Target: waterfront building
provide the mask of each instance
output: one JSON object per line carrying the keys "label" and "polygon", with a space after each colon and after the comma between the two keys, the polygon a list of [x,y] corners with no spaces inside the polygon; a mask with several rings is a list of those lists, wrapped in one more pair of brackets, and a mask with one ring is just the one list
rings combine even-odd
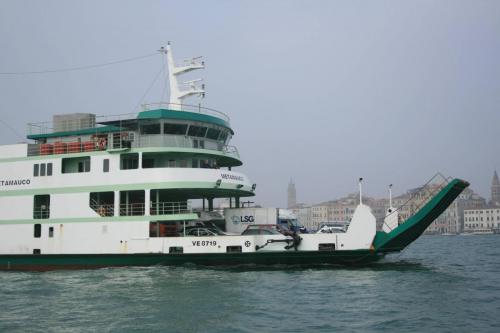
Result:
{"label": "waterfront building", "polygon": [[500,231],[500,207],[490,207],[488,208],[464,210],[464,232],[469,233],[487,233],[496,232]]}

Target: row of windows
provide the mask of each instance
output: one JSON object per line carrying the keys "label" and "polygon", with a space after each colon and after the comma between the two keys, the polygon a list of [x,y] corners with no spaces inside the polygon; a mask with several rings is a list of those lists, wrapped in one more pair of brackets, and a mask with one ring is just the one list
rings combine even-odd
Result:
{"label": "row of windows", "polygon": [[[464,214],[481,214],[485,213],[487,214],[491,214],[495,213],[495,210],[474,210],[466,211],[468,210],[464,211]],[[498,209],[497,208],[496,213],[500,213],[500,210]]]}
{"label": "row of windows", "polygon": [[[465,222],[479,221],[483,221],[483,217],[465,217]],[[500,216],[497,216],[497,221],[500,221]],[[486,221],[490,221],[490,218],[488,217],[486,217]],[[495,220],[494,217],[491,217],[491,221],[493,221]]]}
{"label": "row of windows", "polygon": [[[205,159],[195,158],[190,159],[170,158],[164,155],[152,154],[144,154],[142,161],[142,168],[201,168],[218,168],[216,159],[210,158]],[[74,173],[81,173],[90,172],[91,168],[91,160],[89,156],[85,157],[63,158],[61,171],[63,174]],[[120,160],[120,169],[125,170],[134,169],[138,169],[140,164],[140,158],[138,153],[132,153],[128,154],[122,154]],[[44,163],[40,164],[34,164],[33,173],[35,177],[42,176],[51,176],[53,173],[52,163]],[[110,168],[110,163],[109,159],[104,159],[102,168],[103,172],[109,172]]]}
{"label": "row of windows", "polygon": [[[213,140],[217,140],[225,142],[228,136],[228,132],[218,129],[201,126],[191,125],[188,128],[188,124],[182,124],[164,123],[163,126],[163,134],[180,135],[186,135],[196,137],[205,138]],[[157,123],[153,124],[147,124],[141,125],[140,129],[140,133],[150,135],[161,134],[161,124]]]}
{"label": "row of windows", "polygon": [[39,164],[34,164],[33,173],[34,177],[45,176],[52,176],[53,168],[53,164],[51,163],[41,163]]}

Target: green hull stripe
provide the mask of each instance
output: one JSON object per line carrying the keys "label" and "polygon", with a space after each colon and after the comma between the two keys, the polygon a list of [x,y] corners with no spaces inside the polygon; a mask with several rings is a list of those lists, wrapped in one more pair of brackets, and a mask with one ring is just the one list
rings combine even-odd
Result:
{"label": "green hull stripe", "polygon": [[156,215],[144,216],[126,216],[104,217],[95,217],[73,218],[64,218],[42,219],[34,219],[0,220],[0,225],[15,224],[52,224],[73,223],[96,222],[100,223],[109,222],[130,222],[153,221],[168,221],[197,220],[199,215],[192,213],[187,214]]}
{"label": "green hull stripe", "polygon": [[267,265],[280,264],[301,264],[305,265],[322,264],[357,264],[373,262],[383,257],[367,250],[358,250],[354,251],[302,251],[235,253],[201,254],[159,254],[155,253],[133,254],[104,254],[64,255],[0,255],[0,269],[5,270],[11,269],[22,270],[38,270],[88,268],[118,266],[140,266],[163,265],[180,265],[189,263],[208,266],[219,265],[229,266],[251,264]]}

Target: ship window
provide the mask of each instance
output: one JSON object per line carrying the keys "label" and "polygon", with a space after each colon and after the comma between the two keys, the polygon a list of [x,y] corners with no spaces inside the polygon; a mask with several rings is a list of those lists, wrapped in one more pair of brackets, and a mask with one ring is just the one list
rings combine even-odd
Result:
{"label": "ship window", "polygon": [[220,130],[215,129],[211,128],[209,128],[207,134],[207,138],[210,139],[217,140],[218,137],[220,133]]}
{"label": "ship window", "polygon": [[199,160],[197,159],[193,159],[192,162],[192,168],[199,168]]}
{"label": "ship window", "polygon": [[46,174],[46,164],[42,163],[41,165],[40,163],[40,176],[45,176]]}
{"label": "ship window", "polygon": [[54,234],[54,227],[49,227],[49,238],[53,238]]}
{"label": "ship window", "polygon": [[187,168],[187,164],[188,164],[187,160],[180,160],[178,164],[179,164],[179,167],[183,168]]}
{"label": "ship window", "polygon": [[123,154],[120,156],[121,162],[121,168],[122,170],[133,169],[138,169],[139,161],[139,154],[137,153],[131,153],[129,154]]}
{"label": "ship window", "polygon": [[34,164],[33,173],[34,176],[37,177],[39,176],[39,164]]}
{"label": "ship window", "polygon": [[114,194],[113,190],[108,192],[91,192],[89,199],[89,207],[102,217],[109,216],[114,216]]}
{"label": "ship window", "polygon": [[177,124],[165,123],[164,126],[164,134],[184,135],[186,134],[187,126],[186,124]]}
{"label": "ship window", "polygon": [[76,173],[89,172],[90,170],[90,165],[91,163],[90,158],[91,157],[87,156],[85,157],[63,158],[62,161],[62,173]]}
{"label": "ship window", "polygon": [[34,224],[34,238],[40,238],[41,236],[41,224]]}
{"label": "ship window", "polygon": [[48,163],[47,165],[46,172],[47,176],[52,176],[52,175],[53,164],[52,163]]}
{"label": "ship window", "polygon": [[158,123],[156,124],[150,124],[142,125],[140,128],[140,133],[143,134],[160,134],[161,128],[160,124]]}
{"label": "ship window", "polygon": [[120,216],[140,216],[144,215],[145,209],[145,190],[136,190],[134,191],[120,191]]}
{"label": "ship window", "polygon": [[103,162],[103,172],[109,172],[109,159],[104,159]]}
{"label": "ship window", "polygon": [[143,156],[142,163],[142,168],[154,168],[155,166],[155,160],[152,158],[144,158],[144,154]]}
{"label": "ship window", "polygon": [[36,195],[34,196],[33,217],[35,219],[46,219],[50,217],[50,195]]}
{"label": "ship window", "polygon": [[207,127],[193,126],[192,124],[189,128],[188,135],[190,136],[201,137],[205,137],[205,135],[207,131]]}
{"label": "ship window", "polygon": [[41,250],[39,249],[33,249],[33,254],[41,254]]}

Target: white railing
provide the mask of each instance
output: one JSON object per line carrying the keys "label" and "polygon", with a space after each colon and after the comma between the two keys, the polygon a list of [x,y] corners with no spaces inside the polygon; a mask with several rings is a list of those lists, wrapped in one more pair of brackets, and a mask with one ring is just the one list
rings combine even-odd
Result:
{"label": "white railing", "polygon": [[152,215],[162,215],[181,214],[192,213],[192,211],[190,203],[185,201],[179,202],[151,202],[150,213]]}
{"label": "white railing", "polygon": [[154,103],[142,104],[142,107],[144,111],[152,110],[157,109],[166,109],[174,111],[184,111],[212,116],[219,118],[227,122],[231,121],[230,120],[229,116],[222,112],[214,109],[203,107],[199,105],[193,105],[179,104],[163,102]]}

